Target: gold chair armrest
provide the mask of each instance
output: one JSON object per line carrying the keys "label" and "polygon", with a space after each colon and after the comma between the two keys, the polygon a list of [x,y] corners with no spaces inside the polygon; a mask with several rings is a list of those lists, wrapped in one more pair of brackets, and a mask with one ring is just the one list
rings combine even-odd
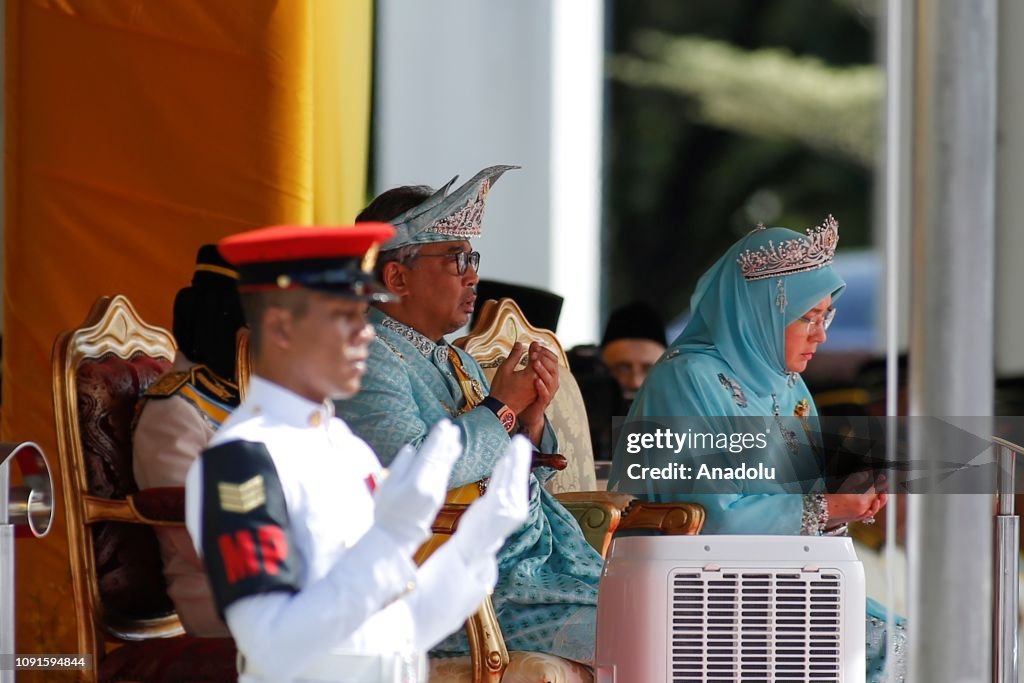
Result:
{"label": "gold chair armrest", "polygon": [[558,494],[554,497],[575,517],[588,543],[605,557],[614,533],[621,523],[622,515],[634,498],[626,494],[611,492],[591,491],[593,492],[567,492]]}
{"label": "gold chair armrest", "polygon": [[634,495],[612,491],[574,491],[555,494],[555,498],[564,505],[568,503],[574,503],[585,502],[583,503],[595,502],[606,503],[615,507],[621,512],[625,512],[629,506],[635,499]]}
{"label": "gold chair armrest", "polygon": [[116,522],[142,524],[159,527],[181,527],[185,524],[180,520],[151,518],[139,511],[131,495],[124,500],[109,499],[87,495],[82,495],[84,510],[84,524],[91,524],[99,522]]}
{"label": "gold chair armrest", "polygon": [[478,610],[466,621],[466,629],[468,638],[473,679],[473,683],[499,683],[510,661],[509,655],[492,602],[488,596]]}
{"label": "gold chair armrest", "polygon": [[601,501],[563,502],[564,507],[571,513],[578,523],[583,534],[588,543],[603,556],[606,555],[613,533],[620,523],[621,519],[621,511],[615,506]]}
{"label": "gold chair armrest", "polygon": [[448,536],[452,535],[458,527],[458,520],[469,505],[461,504],[446,503],[442,507],[434,521],[432,527],[432,533]]}
{"label": "gold chair armrest", "polygon": [[659,531],[666,535],[698,535],[705,521],[705,510],[697,503],[650,503],[634,501],[623,514],[623,519],[619,526],[620,530],[642,529]]}
{"label": "gold chair armrest", "polygon": [[576,518],[588,542],[604,556],[607,552],[614,533],[620,530],[654,530],[666,535],[692,535],[700,533],[706,515],[700,505],[692,503],[645,503],[628,494],[606,491],[561,493],[555,496]]}
{"label": "gold chair armrest", "polygon": [[[467,634],[473,678],[473,683],[499,683],[510,660],[492,602],[488,596],[478,609],[466,622],[465,626]],[[418,550],[414,559],[419,566],[452,535],[458,527],[458,520],[469,504],[445,503],[432,524],[433,535]]]}
{"label": "gold chair armrest", "polygon": [[432,525],[432,534],[420,547],[415,554],[413,559],[417,565],[421,565],[439,548],[445,543],[458,527],[458,520],[461,515],[470,505],[464,504],[445,503],[442,507]]}
{"label": "gold chair armrest", "polygon": [[185,520],[185,490],[183,486],[176,487],[155,487],[143,489],[134,494],[127,496],[128,503],[141,518],[149,523],[166,523],[183,525]]}

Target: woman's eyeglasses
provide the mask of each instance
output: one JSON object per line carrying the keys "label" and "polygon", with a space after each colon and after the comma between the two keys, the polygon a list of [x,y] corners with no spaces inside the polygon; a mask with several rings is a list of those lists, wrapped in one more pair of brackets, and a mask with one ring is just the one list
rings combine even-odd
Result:
{"label": "woman's eyeglasses", "polygon": [[807,336],[810,336],[816,332],[818,326],[820,325],[822,330],[828,330],[832,323],[835,316],[836,310],[834,307],[829,307],[819,319],[812,319],[805,316],[802,316],[797,319],[807,323]]}
{"label": "woman's eyeglasses", "polygon": [[455,263],[457,268],[457,274],[464,275],[471,264],[475,272],[479,272],[480,253],[476,251],[469,252],[461,251],[456,253],[434,254],[425,254],[417,253],[409,260],[410,262],[418,258],[432,257],[439,258],[446,258]]}

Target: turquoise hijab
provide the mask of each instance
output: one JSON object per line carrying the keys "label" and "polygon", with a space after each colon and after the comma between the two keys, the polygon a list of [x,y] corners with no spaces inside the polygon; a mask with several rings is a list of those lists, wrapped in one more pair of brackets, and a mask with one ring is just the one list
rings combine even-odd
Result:
{"label": "turquoise hijab", "polygon": [[739,262],[741,256],[765,247],[770,249],[790,240],[807,240],[808,236],[786,228],[757,228],[735,243],[700,279],[691,300],[691,320],[666,352],[715,354],[723,359],[752,391],[763,397],[782,392],[788,378],[785,361],[785,327],[806,313],[829,294],[835,302],[845,289],[845,284],[829,263],[806,271],[752,280],[745,279]]}
{"label": "turquoise hijab", "polygon": [[[830,232],[811,237],[786,228],[757,228],[731,246],[699,280],[691,302],[691,320],[651,370],[630,409],[628,426],[639,428],[643,418],[702,418],[701,428],[714,433],[730,433],[741,429],[735,418],[794,414],[798,402],[811,397],[801,378],[785,369],[785,328],[830,295],[836,301],[846,285],[830,265],[838,229],[830,224]],[[650,465],[679,460],[684,457],[659,452],[629,455],[616,450],[608,486],[631,493],[646,493],[653,500],[679,500],[680,488],[675,482],[631,480],[625,470],[639,458]],[[773,438],[772,447],[786,463],[790,452],[782,440]],[[707,506],[727,506],[734,499],[711,494]],[[800,498],[794,496],[795,516],[799,519]],[[690,448],[685,457],[694,459],[702,455]],[[747,487],[736,494],[764,493]],[[817,414],[813,401],[809,401],[809,415]],[[746,264],[751,279],[745,277],[741,260]],[[717,517],[709,512],[710,528]]]}

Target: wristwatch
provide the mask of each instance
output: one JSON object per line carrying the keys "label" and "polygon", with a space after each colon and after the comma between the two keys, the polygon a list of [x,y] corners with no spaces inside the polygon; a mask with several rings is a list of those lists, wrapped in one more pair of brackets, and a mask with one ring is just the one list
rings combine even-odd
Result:
{"label": "wristwatch", "polygon": [[510,408],[499,400],[489,395],[482,400],[481,405],[485,406],[494,413],[506,431],[510,433],[515,429],[517,418],[516,413]]}

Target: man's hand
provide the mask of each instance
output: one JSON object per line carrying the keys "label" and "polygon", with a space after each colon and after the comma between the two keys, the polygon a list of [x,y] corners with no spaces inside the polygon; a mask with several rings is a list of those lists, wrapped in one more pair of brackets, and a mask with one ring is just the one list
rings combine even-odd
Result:
{"label": "man's hand", "polygon": [[379,485],[374,497],[376,524],[411,552],[429,537],[432,524],[445,498],[452,469],[462,452],[460,430],[447,419],[436,424],[418,451],[408,444],[401,449],[389,469],[387,478]]}
{"label": "man's hand", "polygon": [[514,344],[508,357],[498,367],[492,380],[490,395],[510,408],[521,418],[523,413],[537,398],[536,380],[537,374],[532,362],[525,368],[519,371],[515,370],[526,350],[525,346],[520,343]]}
{"label": "man's hand", "polygon": [[520,423],[524,431],[535,445],[539,445],[543,433],[544,419],[544,412],[553,398],[559,387],[558,359],[555,354],[535,341],[529,348],[529,362],[528,369],[532,369],[536,376],[534,384],[537,397],[526,409],[519,414]]}

